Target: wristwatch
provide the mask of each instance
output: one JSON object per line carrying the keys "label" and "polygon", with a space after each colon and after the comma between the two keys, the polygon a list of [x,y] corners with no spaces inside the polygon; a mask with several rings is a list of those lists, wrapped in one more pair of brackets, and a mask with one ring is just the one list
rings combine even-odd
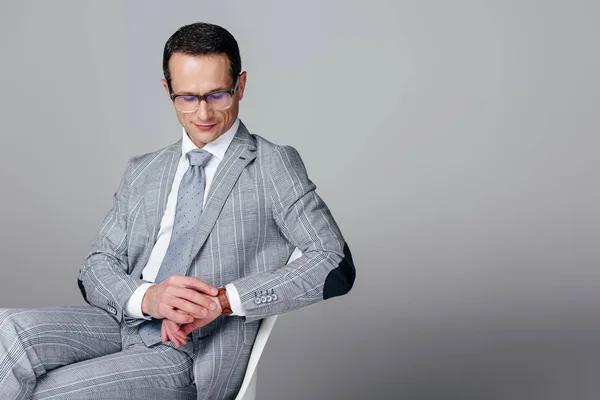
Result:
{"label": "wristwatch", "polygon": [[220,303],[222,310],[221,316],[222,315],[228,315],[232,314],[232,312],[229,301],[227,296],[226,289],[225,287],[221,287],[219,288],[218,289],[218,293],[217,297]]}

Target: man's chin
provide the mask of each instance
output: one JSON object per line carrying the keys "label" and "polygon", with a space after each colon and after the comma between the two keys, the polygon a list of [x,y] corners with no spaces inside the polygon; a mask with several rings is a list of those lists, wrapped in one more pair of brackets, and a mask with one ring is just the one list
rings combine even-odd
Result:
{"label": "man's chin", "polygon": [[198,130],[194,126],[191,131],[187,131],[188,135],[187,135],[198,148],[202,148],[206,144],[207,144],[217,139],[220,135],[219,136],[218,126],[214,126],[212,129],[204,131]]}

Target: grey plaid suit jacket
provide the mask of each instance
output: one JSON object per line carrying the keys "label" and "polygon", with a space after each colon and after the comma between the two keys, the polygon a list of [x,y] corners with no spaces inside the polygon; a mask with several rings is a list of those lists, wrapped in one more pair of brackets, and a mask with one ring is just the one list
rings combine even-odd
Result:
{"label": "grey plaid suit jacket", "polygon": [[[193,332],[187,349],[195,358],[193,371],[199,399],[219,399],[234,398],[240,386],[261,318],[290,311],[328,298],[345,294],[351,289],[356,275],[350,252],[327,206],[315,191],[315,186],[309,179],[299,154],[293,147],[276,145],[257,135],[251,135],[242,122],[217,170],[208,195],[198,228],[188,273],[217,287],[233,282],[239,292],[246,316],[219,317],[210,324]],[[181,152],[181,141],[158,151],[132,158],[114,198],[114,206],[103,221],[100,231],[80,271],[79,286],[87,302],[108,312],[121,323],[123,336],[135,334],[141,321],[123,314],[125,302],[142,282],[141,275],[156,239]],[[285,265],[295,246],[303,252],[302,257]]]}

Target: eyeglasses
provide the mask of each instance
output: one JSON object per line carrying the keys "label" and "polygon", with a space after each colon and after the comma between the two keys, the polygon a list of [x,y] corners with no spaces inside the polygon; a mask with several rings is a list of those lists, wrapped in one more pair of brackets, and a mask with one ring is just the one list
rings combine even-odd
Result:
{"label": "eyeglasses", "polygon": [[234,85],[233,89],[225,91],[220,91],[209,93],[202,95],[187,95],[189,94],[181,95],[173,94],[170,96],[177,110],[183,113],[191,113],[196,112],[199,108],[201,101],[205,100],[209,108],[218,111],[227,109],[232,106],[233,96],[237,90],[239,81],[239,76]]}

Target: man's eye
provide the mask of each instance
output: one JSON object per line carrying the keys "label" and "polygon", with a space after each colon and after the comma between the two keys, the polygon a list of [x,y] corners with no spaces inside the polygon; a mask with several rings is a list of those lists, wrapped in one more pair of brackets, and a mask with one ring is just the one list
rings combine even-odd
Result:
{"label": "man's eye", "polygon": [[181,101],[188,102],[194,102],[198,99],[194,96],[179,96],[179,99],[181,99]]}
{"label": "man's eye", "polygon": [[226,92],[219,92],[211,94],[208,97],[212,100],[222,100],[224,97],[230,95]]}

